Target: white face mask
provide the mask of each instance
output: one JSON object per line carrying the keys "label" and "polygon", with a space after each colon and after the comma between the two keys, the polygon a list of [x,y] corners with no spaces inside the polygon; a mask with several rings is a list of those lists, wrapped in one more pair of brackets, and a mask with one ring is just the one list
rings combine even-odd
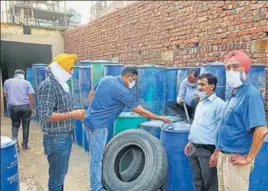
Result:
{"label": "white face mask", "polygon": [[244,82],[245,80],[246,82],[246,76],[245,72],[229,71],[227,72],[226,73],[226,81],[229,87],[230,86],[232,88],[237,88],[241,86]]}
{"label": "white face mask", "polygon": [[55,62],[51,64],[50,67],[52,73],[61,85],[66,92],[69,92],[69,87],[67,83],[66,82],[70,79],[72,75],[64,70],[57,62]]}
{"label": "white face mask", "polygon": [[206,92],[204,92],[198,91],[198,96],[199,96],[201,101],[202,101],[208,98],[208,96]]}
{"label": "white face mask", "polygon": [[129,82],[129,87],[130,89],[134,87],[136,82],[137,81],[131,81],[133,82]]}
{"label": "white face mask", "polygon": [[18,79],[25,79],[25,76],[22,74],[15,74],[14,77]]}
{"label": "white face mask", "polygon": [[187,80],[188,85],[194,88],[194,87],[198,84],[194,83],[193,84],[188,81]]}

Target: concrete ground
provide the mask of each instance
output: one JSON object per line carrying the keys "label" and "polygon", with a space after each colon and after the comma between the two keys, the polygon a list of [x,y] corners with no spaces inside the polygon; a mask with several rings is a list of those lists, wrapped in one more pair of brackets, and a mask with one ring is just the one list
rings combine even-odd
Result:
{"label": "concrete ground", "polygon": [[[19,165],[20,187],[20,191],[47,191],[48,175],[48,164],[46,156],[45,157],[42,142],[42,134],[40,129],[40,125],[35,121],[31,121],[30,132],[29,145],[32,149],[25,151],[21,151],[19,154]],[[89,186],[88,169],[89,171],[88,162],[88,154],[80,147],[74,144],[72,148],[71,159],[70,157],[69,169],[65,181],[65,191],[89,191]],[[1,116],[1,136],[11,136],[11,121],[8,117]],[[22,130],[20,127],[19,138],[19,144],[22,140]]]}

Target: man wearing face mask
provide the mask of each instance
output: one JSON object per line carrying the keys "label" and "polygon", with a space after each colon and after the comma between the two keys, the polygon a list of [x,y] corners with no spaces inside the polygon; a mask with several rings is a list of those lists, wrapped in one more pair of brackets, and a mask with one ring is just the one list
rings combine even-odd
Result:
{"label": "man wearing face mask", "polygon": [[[23,70],[17,69],[14,74],[14,78],[9,79],[5,81],[4,86],[4,95],[6,99],[8,104],[11,106],[10,109],[10,115],[12,123],[12,137],[16,139],[17,140],[18,138],[18,133],[21,122],[22,122],[23,138],[22,146],[22,150],[26,150],[30,148],[28,145],[30,123],[32,114],[35,114],[35,107],[33,94],[35,93],[32,86],[29,82],[25,80],[25,73]],[[21,150],[17,141],[18,148],[19,152]]]}
{"label": "man wearing face mask", "polygon": [[217,149],[213,155],[217,160],[219,191],[249,191],[249,178],[254,164],[254,160],[258,152],[262,145],[264,138],[267,133],[267,126],[265,118],[264,104],[261,93],[252,85],[247,82],[247,76],[250,69],[251,61],[249,57],[242,51],[231,51],[226,57],[224,61],[226,68],[226,82],[233,90],[231,95],[226,104],[226,108],[222,119],[219,128],[216,145]]}
{"label": "man wearing face mask", "polygon": [[141,115],[148,118],[159,120],[166,122],[170,122],[171,121],[167,118],[156,115],[142,108],[137,101],[134,95],[130,90],[135,84],[138,76],[138,72],[136,67],[130,66],[126,66],[122,71],[120,76],[115,77],[111,76],[107,76],[101,79],[91,92],[89,97],[92,97],[92,100],[87,111],[85,119],[83,122],[87,129],[87,135],[89,138],[90,152],[90,183],[91,191],[103,191],[103,186],[101,182],[102,174],[102,165],[103,153],[107,138],[108,126],[115,121],[115,120],[120,114],[126,106],[132,109],[132,111]]}
{"label": "man wearing face mask", "polygon": [[191,127],[189,137],[189,141],[185,147],[185,154],[189,157],[192,170],[193,174],[195,191],[217,191],[218,187],[217,182],[217,171],[215,167],[215,159],[211,157],[215,150],[216,138],[219,123],[222,115],[224,111],[225,105],[224,101],[220,98],[215,95],[215,90],[217,83],[217,78],[210,73],[206,73],[198,76],[198,94],[200,98],[200,102],[197,105],[193,123]]}
{"label": "man wearing face mask", "polygon": [[190,119],[193,119],[196,106],[199,100],[197,87],[196,83],[197,83],[198,72],[196,70],[192,69],[193,70],[190,70],[188,74],[187,79],[183,80],[180,86],[179,92],[176,101],[170,101],[167,103],[169,108],[170,108],[174,111],[184,119],[186,119],[186,116],[185,111],[183,105],[183,101],[185,101],[185,102]]}
{"label": "man wearing face mask", "polygon": [[38,100],[39,118],[43,135],[43,141],[44,151],[47,156],[47,158],[49,165],[49,174],[48,191],[62,191],[65,177],[67,173],[68,169],[72,143],[73,142],[72,138],[74,123],[74,119],[83,119],[85,114],[85,110],[73,110],[74,105],[72,96],[68,84],[66,83],[71,77],[73,67],[77,58],[76,54],[59,54],[54,58],[52,62],[48,67],[48,77],[41,83],[38,93]]}

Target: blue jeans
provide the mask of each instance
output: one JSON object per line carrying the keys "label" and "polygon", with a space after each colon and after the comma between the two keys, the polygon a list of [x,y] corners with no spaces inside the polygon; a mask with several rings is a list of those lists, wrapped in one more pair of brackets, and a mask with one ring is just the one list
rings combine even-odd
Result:
{"label": "blue jeans", "polygon": [[47,156],[48,161],[49,165],[49,180],[48,185],[49,191],[63,191],[63,187],[65,176],[67,173],[69,165],[69,161],[73,139],[72,133],[68,133],[70,134],[56,134],[50,135],[44,134],[43,137],[43,141],[44,151]]}
{"label": "blue jeans", "polygon": [[87,134],[89,142],[90,163],[90,183],[91,191],[103,191],[102,178],[102,167],[103,153],[108,135],[108,130],[107,128],[103,128],[92,130],[88,129],[90,128],[85,127]]}

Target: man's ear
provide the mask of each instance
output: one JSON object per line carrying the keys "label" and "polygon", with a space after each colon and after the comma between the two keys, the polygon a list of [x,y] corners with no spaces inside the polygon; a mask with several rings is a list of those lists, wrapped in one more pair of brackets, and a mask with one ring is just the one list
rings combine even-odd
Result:
{"label": "man's ear", "polygon": [[212,90],[216,87],[215,86],[214,84],[209,85],[211,86]]}

